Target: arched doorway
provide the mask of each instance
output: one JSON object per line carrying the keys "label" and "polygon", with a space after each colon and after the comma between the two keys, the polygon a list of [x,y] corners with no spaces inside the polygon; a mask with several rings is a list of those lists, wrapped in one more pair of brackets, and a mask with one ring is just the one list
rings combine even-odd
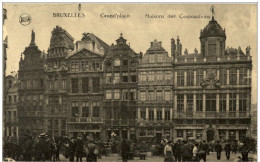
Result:
{"label": "arched doorway", "polygon": [[214,140],[215,134],[214,130],[208,130],[207,133],[207,142],[213,141]]}

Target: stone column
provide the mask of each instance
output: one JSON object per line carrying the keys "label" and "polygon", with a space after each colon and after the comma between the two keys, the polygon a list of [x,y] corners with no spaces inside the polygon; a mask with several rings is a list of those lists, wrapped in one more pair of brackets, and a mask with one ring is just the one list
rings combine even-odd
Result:
{"label": "stone column", "polygon": [[174,73],[174,87],[177,87],[177,70],[175,70]]}
{"label": "stone column", "polygon": [[186,113],[187,105],[187,94],[184,94],[184,113]]}
{"label": "stone column", "polygon": [[194,93],[193,96],[193,111],[196,115],[196,93]]}
{"label": "stone column", "polygon": [[226,130],[226,139],[229,139],[229,130]]}
{"label": "stone column", "polygon": [[[175,94],[174,97],[174,113],[176,116],[177,112],[177,94]],[[172,116],[172,108],[171,110],[171,118]]]}
{"label": "stone column", "polygon": [[228,115],[229,112],[229,93],[227,93],[226,96],[226,111]]}
{"label": "stone column", "polygon": [[216,99],[216,111],[218,114],[219,110],[219,90],[217,90]]}
{"label": "stone column", "polygon": [[236,117],[239,117],[239,92],[237,90],[236,95]]}
{"label": "stone column", "polygon": [[220,72],[218,68],[217,71],[217,80],[221,79],[219,78]]}
{"label": "stone column", "polygon": [[9,133],[9,127],[6,127],[6,137],[10,136]]}
{"label": "stone column", "polygon": [[173,116],[173,111],[174,110],[170,109],[170,120],[172,120]]}
{"label": "stone column", "polygon": [[203,93],[203,113],[205,113],[206,109],[206,95],[207,94]]}
{"label": "stone column", "polygon": [[184,70],[184,86],[187,86],[187,70]]}
{"label": "stone column", "polygon": [[237,68],[237,85],[239,85],[239,68]]}
{"label": "stone column", "polygon": [[158,120],[157,119],[157,108],[154,108],[154,121]]}
{"label": "stone column", "polygon": [[203,69],[203,78],[205,81],[206,77],[206,69]]}
{"label": "stone column", "polygon": [[239,140],[239,130],[236,130],[236,140]]}
{"label": "stone column", "polygon": [[196,76],[196,70],[194,70],[194,86],[196,86],[196,81],[197,83]]}
{"label": "stone column", "polygon": [[186,141],[187,139],[187,130],[183,130],[183,136]]}
{"label": "stone column", "polygon": [[175,129],[173,129],[173,139],[176,139],[177,137],[177,130]]}
{"label": "stone column", "polygon": [[162,111],[162,119],[164,122],[165,118],[165,108],[163,106]]}
{"label": "stone column", "polygon": [[194,128],[193,133],[193,137],[196,138],[196,130]]}
{"label": "stone column", "polygon": [[129,141],[130,137],[130,130],[128,128],[127,133],[127,138]]}
{"label": "stone column", "polygon": [[227,69],[227,85],[229,85],[229,69]]}
{"label": "stone column", "polygon": [[139,107],[138,109],[138,120],[142,119],[141,118],[141,111]]}
{"label": "stone column", "polygon": [[149,110],[150,109],[146,108],[146,120],[149,120]]}
{"label": "stone column", "polygon": [[247,72],[247,85],[250,85],[249,81],[250,79],[250,69],[248,67]]}

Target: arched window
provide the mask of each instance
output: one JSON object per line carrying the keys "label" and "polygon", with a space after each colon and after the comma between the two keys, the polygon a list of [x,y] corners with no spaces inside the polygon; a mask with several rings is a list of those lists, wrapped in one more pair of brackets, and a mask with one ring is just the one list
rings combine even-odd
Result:
{"label": "arched window", "polygon": [[114,61],[114,66],[120,66],[120,59],[118,58],[117,57]]}

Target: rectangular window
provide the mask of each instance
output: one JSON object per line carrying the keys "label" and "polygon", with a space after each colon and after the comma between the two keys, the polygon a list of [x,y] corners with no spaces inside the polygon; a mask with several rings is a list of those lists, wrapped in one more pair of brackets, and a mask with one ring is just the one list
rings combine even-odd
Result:
{"label": "rectangular window", "polygon": [[72,78],[71,81],[72,83],[71,87],[72,85],[72,93],[78,93],[78,78]]}
{"label": "rectangular window", "polygon": [[161,63],[162,61],[163,63],[163,55],[162,54],[158,54],[157,57],[157,62]]}
{"label": "rectangular window", "polygon": [[79,70],[79,62],[77,61],[75,61],[75,72],[78,72]]}
{"label": "rectangular window", "polygon": [[149,110],[149,119],[150,121],[154,120],[154,111],[153,110]]}
{"label": "rectangular window", "polygon": [[216,111],[216,94],[210,93],[212,94],[206,94],[206,111]]}
{"label": "rectangular window", "polygon": [[75,62],[73,60],[71,63],[71,71],[74,72],[75,72]]}
{"label": "rectangular window", "polygon": [[93,102],[95,101],[92,102],[93,108],[93,117],[99,117],[99,102]]}
{"label": "rectangular window", "polygon": [[159,101],[163,101],[163,95],[162,91],[157,91],[156,94],[156,100]]}
{"label": "rectangular window", "polygon": [[141,119],[146,120],[146,111],[141,111]]}
{"label": "rectangular window", "polygon": [[122,91],[123,97],[123,101],[128,101],[129,100],[129,96],[128,91],[127,89],[123,89]]}
{"label": "rectangular window", "polygon": [[8,97],[8,103],[11,104],[12,102],[12,96],[10,94]]}
{"label": "rectangular window", "polygon": [[132,82],[136,82],[137,81],[136,76],[137,75],[133,74],[131,76],[131,80]]}
{"label": "rectangular window", "polygon": [[177,70],[177,85],[180,86],[184,86],[184,70]]}
{"label": "rectangular window", "polygon": [[230,68],[229,73],[229,77],[230,85],[236,85],[237,83],[237,69],[235,68]]}
{"label": "rectangular window", "polygon": [[162,80],[163,82],[163,75],[162,71],[158,71],[160,72],[157,72],[157,77],[156,75],[157,81],[161,82]]}
{"label": "rectangular window", "polygon": [[192,70],[187,70],[187,86],[194,86],[194,71]]}
{"label": "rectangular window", "polygon": [[129,60],[125,59],[123,61],[123,66],[128,66],[128,61]]}
{"label": "rectangular window", "polygon": [[82,92],[84,93],[88,93],[89,91],[89,78],[82,78]]}
{"label": "rectangular window", "polygon": [[112,83],[112,74],[111,73],[107,73],[106,76],[106,83]]}
{"label": "rectangular window", "polygon": [[122,78],[124,83],[127,83],[128,81],[128,77],[127,73],[123,73],[123,78]]}
{"label": "rectangular window", "polygon": [[247,68],[240,68],[239,71],[239,84],[242,85],[247,85]]}
{"label": "rectangular window", "polygon": [[81,68],[80,66],[81,70],[82,71],[86,71],[85,65],[85,61],[81,61]]}
{"label": "rectangular window", "polygon": [[120,82],[120,78],[119,73],[114,73],[114,81],[113,79],[114,84],[116,84]]}
{"label": "rectangular window", "polygon": [[239,96],[239,111],[243,111],[241,112],[246,111],[247,107],[247,93],[240,93]]}
{"label": "rectangular window", "polygon": [[149,91],[149,101],[154,101],[155,99],[155,95],[154,91]]}
{"label": "rectangular window", "polygon": [[193,111],[193,94],[187,94],[187,112],[192,113]]}
{"label": "rectangular window", "polygon": [[221,93],[220,95],[219,93],[219,111],[222,112],[226,112],[226,94],[225,93]]}
{"label": "rectangular window", "polygon": [[216,56],[216,44],[208,44],[208,55],[211,56]]}
{"label": "rectangular window", "polygon": [[55,78],[54,85],[54,89],[57,90],[59,89],[59,81],[56,79]]}
{"label": "rectangular window", "polygon": [[14,103],[18,102],[17,101],[17,95],[14,95]]}
{"label": "rectangular window", "polygon": [[230,93],[229,96],[229,111],[231,112],[235,112],[236,110],[236,93]]}
{"label": "rectangular window", "polygon": [[136,90],[134,89],[130,89],[130,99],[131,101],[135,101],[136,99]]}
{"label": "rectangular window", "polygon": [[145,72],[141,72],[140,75],[140,81],[143,82],[147,82],[147,77]]}
{"label": "rectangular window", "polygon": [[203,72],[204,74],[203,69],[197,69],[196,74],[196,85],[199,86],[203,83],[203,74],[204,76]]}
{"label": "rectangular window", "polygon": [[93,92],[95,93],[100,92],[101,89],[100,84],[100,78],[98,77],[94,78],[93,79],[93,83],[92,81],[93,85]]}
{"label": "rectangular window", "polygon": [[157,120],[160,120],[158,121],[162,120],[162,112],[163,111],[159,110],[157,112]]}
{"label": "rectangular window", "polygon": [[110,90],[106,90],[106,98],[107,100],[111,100],[112,98],[112,91]]}
{"label": "rectangular window", "polygon": [[82,104],[82,117],[89,117],[89,103],[87,101],[83,101]]}
{"label": "rectangular window", "polygon": [[141,101],[146,101],[146,92],[145,91],[141,91],[140,93],[140,97]]}
{"label": "rectangular window", "polygon": [[72,112],[71,116],[74,117],[78,117],[79,113],[78,112],[78,102],[76,101],[72,101],[72,107],[71,114]]}
{"label": "rectangular window", "polygon": [[40,79],[40,88],[43,88],[44,87],[44,83],[43,79]]}
{"label": "rectangular window", "polygon": [[219,70],[219,78],[221,85],[226,85],[227,81],[227,69],[225,68],[223,68]]}
{"label": "rectangular window", "polygon": [[155,77],[154,76],[154,72],[149,72],[148,75],[148,80],[149,82],[154,81]]}
{"label": "rectangular window", "polygon": [[170,120],[170,111],[169,110],[165,110],[165,120],[168,121]]}
{"label": "rectangular window", "polygon": [[62,89],[65,90],[66,90],[67,85],[66,84],[66,79],[63,79],[62,82]]}
{"label": "rectangular window", "polygon": [[155,61],[155,55],[153,54],[151,55],[149,55],[149,63],[154,63]]}
{"label": "rectangular window", "polygon": [[172,73],[170,72],[165,72],[164,79],[166,81],[171,81],[172,79]]}
{"label": "rectangular window", "polygon": [[114,98],[115,100],[119,100],[120,98],[120,91],[121,90],[118,89],[114,90]]}
{"label": "rectangular window", "polygon": [[183,137],[183,130],[177,130],[177,137]]}
{"label": "rectangular window", "polygon": [[171,91],[165,91],[164,94],[165,101],[171,101]]}
{"label": "rectangular window", "polygon": [[196,94],[196,108],[197,110],[195,111],[203,111],[203,94]]}
{"label": "rectangular window", "polygon": [[184,110],[184,94],[177,94],[177,112],[183,112]]}
{"label": "rectangular window", "polygon": [[41,108],[43,100],[43,95],[40,95],[39,101],[39,105]]}

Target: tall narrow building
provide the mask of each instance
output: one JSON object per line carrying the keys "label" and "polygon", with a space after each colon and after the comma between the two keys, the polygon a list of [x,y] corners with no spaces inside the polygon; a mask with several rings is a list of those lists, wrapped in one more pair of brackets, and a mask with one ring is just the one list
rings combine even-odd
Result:
{"label": "tall narrow building", "polygon": [[173,105],[172,96],[173,81],[172,68],[172,59],[168,56],[168,52],[162,47],[162,42],[158,42],[157,40],[154,40],[144,56],[140,60],[138,68],[138,73],[139,77],[138,84],[138,104],[137,133],[137,138],[141,141],[146,140],[150,141],[154,139],[156,143],[160,143],[162,138],[172,138],[173,127],[172,120],[173,111],[172,110]]}
{"label": "tall narrow building", "polygon": [[33,30],[31,36],[31,41],[29,46],[25,48],[24,52],[21,55],[19,66],[18,79],[20,82],[18,93],[19,97],[18,109],[19,127],[19,135],[24,136],[25,134],[30,135],[36,135],[44,131],[44,93],[45,87],[44,68],[44,58],[42,57],[42,53],[38,48],[35,42],[35,33]]}
{"label": "tall narrow building", "polygon": [[106,130],[106,139],[110,138],[111,134],[113,133],[122,138],[127,139],[135,139],[135,124],[137,105],[137,72],[138,60],[139,56],[134,52],[126,42],[127,40],[123,38],[122,33],[118,40],[116,40],[117,44],[112,46],[110,52],[106,55],[104,65],[104,76],[103,89],[105,94],[104,105],[105,121],[104,126]]}

